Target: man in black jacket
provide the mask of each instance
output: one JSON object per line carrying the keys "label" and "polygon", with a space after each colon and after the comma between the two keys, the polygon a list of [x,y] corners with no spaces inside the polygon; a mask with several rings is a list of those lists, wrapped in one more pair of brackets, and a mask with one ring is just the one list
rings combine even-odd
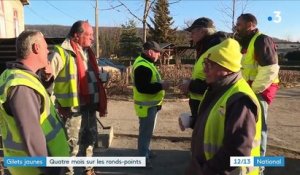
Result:
{"label": "man in black jacket", "polygon": [[155,123],[157,116],[158,111],[161,109],[162,102],[165,94],[164,90],[169,87],[168,83],[162,80],[160,75],[154,63],[159,59],[161,50],[160,46],[156,42],[152,41],[147,41],[143,46],[144,50],[142,54],[138,57],[136,59],[133,65],[133,81],[134,85],[133,90],[134,105],[136,113],[139,118],[139,127],[138,148],[139,156],[146,156],[146,161],[147,167],[151,167],[150,159],[151,157],[151,153],[149,147],[154,128],[155,128]]}

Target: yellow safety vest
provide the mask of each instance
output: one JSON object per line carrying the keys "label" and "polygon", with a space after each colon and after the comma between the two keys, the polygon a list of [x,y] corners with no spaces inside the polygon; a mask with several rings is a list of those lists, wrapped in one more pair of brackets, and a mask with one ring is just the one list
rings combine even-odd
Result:
{"label": "yellow safety vest", "polygon": [[[193,69],[192,76],[192,80],[199,79],[205,81],[205,77],[206,79],[204,72],[203,61],[204,63],[205,56],[207,56],[207,50],[206,52],[202,54],[195,64]],[[203,94],[200,94],[189,92],[189,96],[190,98],[195,100],[202,101],[203,98]]]}
{"label": "yellow safety vest", "polygon": [[[70,157],[70,149],[68,143],[66,134],[63,128],[63,124],[60,119],[50,98],[46,90],[39,80],[28,72],[22,70],[14,69],[7,69],[0,77],[0,120],[2,137],[3,145],[4,156],[12,156],[19,157],[29,156],[25,150],[23,142],[20,133],[19,129],[16,124],[15,118],[6,112],[3,106],[7,99],[7,95],[9,92],[11,87],[18,86],[27,86],[33,89],[42,96],[43,106],[42,111],[40,116],[40,128],[41,127],[46,139],[49,156],[56,156],[61,157],[65,156]],[[41,173],[39,169],[35,167],[8,167],[9,171],[14,175],[37,175]],[[39,127],[39,126],[32,126],[35,127]]]}
{"label": "yellow safety vest", "polygon": [[[260,34],[261,36],[261,33],[256,33],[252,38],[249,44],[247,49],[247,53],[243,55],[242,62],[241,61],[242,69],[242,74],[243,78],[247,81],[251,81],[255,80],[256,77],[258,72],[258,64],[256,60],[255,61],[254,48],[255,50],[254,45],[255,41]],[[279,83],[279,79],[277,76],[277,78],[273,80],[273,83]]]}
{"label": "yellow safety vest", "polygon": [[[165,93],[164,89],[155,94],[149,94],[141,93],[136,89],[135,84],[133,87],[133,93],[134,105],[136,113],[136,115],[142,118],[148,116],[148,110],[149,108],[154,106],[161,105],[165,94]],[[154,64],[139,56],[135,61],[133,65],[132,75],[133,83],[134,84],[134,72],[136,68],[140,66],[144,66],[148,68],[152,71],[151,83],[161,82],[161,77],[157,69]]]}
{"label": "yellow safety vest", "polygon": [[64,65],[62,70],[60,71],[55,80],[54,90],[54,94],[61,107],[74,107],[79,106],[79,100],[77,82],[77,69],[76,65],[75,60],[71,53],[67,53],[61,46],[57,45],[54,48],[60,55],[62,59],[63,65]]}
{"label": "yellow safety vest", "polygon": [[[260,151],[261,129],[261,111],[259,102],[256,96],[249,85],[244,79],[240,79],[230,88],[229,88],[210,110],[209,115],[207,121],[205,125],[204,138],[204,153],[207,160],[212,159],[214,155],[218,152],[219,148],[223,145],[225,122],[226,107],[227,101],[232,95],[241,92],[249,96],[257,106],[258,118],[256,125],[256,131],[253,143],[252,142],[252,147],[250,156],[260,156]],[[243,175],[247,174],[248,175],[258,175],[259,171],[258,167],[241,167],[241,171]]]}

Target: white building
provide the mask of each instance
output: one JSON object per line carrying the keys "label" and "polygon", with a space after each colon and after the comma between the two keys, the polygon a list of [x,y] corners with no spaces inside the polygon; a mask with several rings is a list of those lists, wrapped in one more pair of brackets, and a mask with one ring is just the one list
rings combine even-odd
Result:
{"label": "white building", "polygon": [[24,32],[24,5],[28,5],[29,4],[29,0],[0,0],[0,38],[14,38],[18,36],[23,30]]}

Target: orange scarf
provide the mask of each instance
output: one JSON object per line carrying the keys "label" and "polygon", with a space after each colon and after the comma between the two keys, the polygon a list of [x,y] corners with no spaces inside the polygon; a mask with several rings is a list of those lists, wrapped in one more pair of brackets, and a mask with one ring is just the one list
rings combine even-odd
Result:
{"label": "orange scarf", "polygon": [[[78,45],[73,41],[70,41],[71,45],[76,55],[76,60],[78,79],[79,95],[81,100],[82,100],[87,104],[91,103],[90,102],[90,95],[88,89],[88,84],[87,73],[86,75],[83,59],[81,54],[79,51]],[[91,65],[94,73],[97,80],[98,89],[99,93],[99,108],[96,110],[100,112],[100,117],[104,117],[107,113],[107,99],[105,90],[102,83],[99,78],[99,69],[96,60],[96,58],[91,48],[89,47],[87,51],[88,51],[88,58]]]}

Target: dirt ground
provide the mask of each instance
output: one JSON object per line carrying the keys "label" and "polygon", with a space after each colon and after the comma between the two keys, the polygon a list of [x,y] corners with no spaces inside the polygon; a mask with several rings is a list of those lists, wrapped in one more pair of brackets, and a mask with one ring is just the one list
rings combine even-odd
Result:
{"label": "dirt ground", "polygon": [[[190,138],[192,131],[188,130],[181,132],[178,126],[178,115],[183,112],[187,112],[189,109],[187,100],[166,100],[162,110],[159,114],[156,127],[153,138],[151,143],[151,147],[158,156],[153,161],[153,169],[139,168],[102,168],[96,169],[104,174],[128,174],[179,175],[183,174],[188,162],[190,158]],[[300,130],[300,87],[293,87],[295,88],[283,89],[280,90],[275,100],[269,109],[268,124],[269,129],[268,148],[267,155],[274,156],[285,156],[285,167],[281,168],[267,168],[265,175],[300,175]],[[100,118],[104,125],[109,126],[113,126],[115,136],[109,149],[99,148],[96,154],[100,156],[135,156],[138,130],[138,119],[135,115],[132,101],[112,100],[109,101],[109,114],[107,118]]]}

